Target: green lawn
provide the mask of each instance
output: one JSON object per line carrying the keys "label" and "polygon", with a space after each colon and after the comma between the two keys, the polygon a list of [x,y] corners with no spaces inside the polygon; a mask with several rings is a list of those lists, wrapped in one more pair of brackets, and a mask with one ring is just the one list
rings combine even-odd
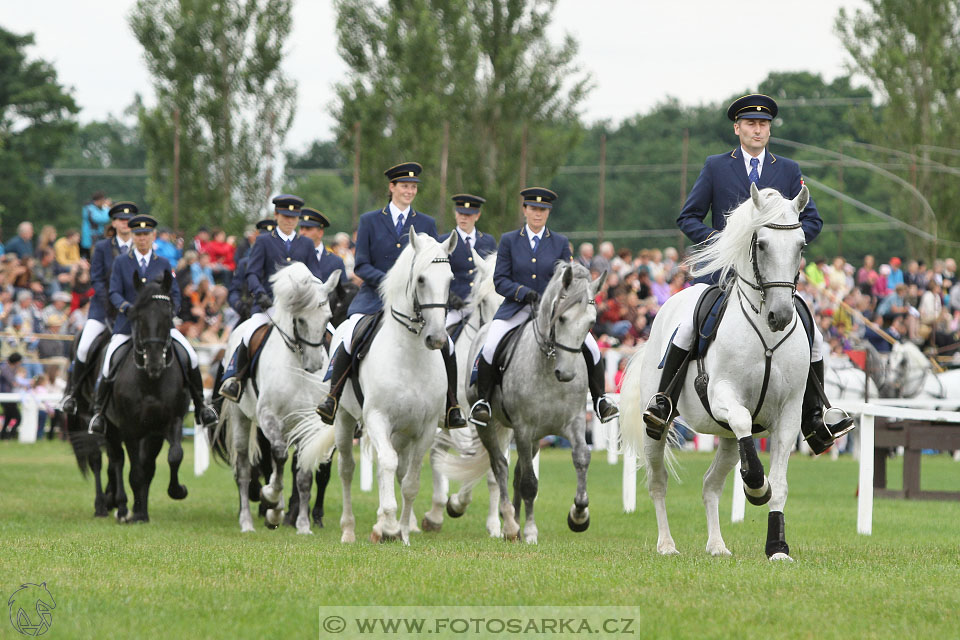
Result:
{"label": "green lawn", "polygon": [[[65,443],[25,445],[3,441],[0,445],[0,594],[5,599],[23,582],[46,582],[56,602],[49,638],[302,638],[318,638],[320,605],[626,605],[634,608],[639,637],[728,638],[738,636],[824,638],[960,637],[960,503],[881,500],[875,502],[873,536],[855,535],[857,466],[853,460],[792,458],[786,532],[795,564],[770,564],[763,554],[768,509],[748,506],[745,523],[730,525],[730,480],[721,504],[721,521],[732,558],[712,558],[704,552],[706,536],[699,482],[711,459],[708,454],[681,453],[683,484],[672,483],[668,496],[673,534],[682,555],[663,558],[655,553],[656,527],[651,504],[643,486],[638,489],[638,513],[621,513],[620,467],[607,465],[604,454],[596,455],[589,476],[592,524],[585,534],[569,532],[565,518],[573,497],[575,478],[568,451],[548,450],[543,454],[541,492],[537,505],[540,545],[532,546],[489,539],[484,532],[486,489],[481,486],[466,517],[446,521],[442,533],[416,535],[408,549],[396,544],[376,546],[366,541],[375,517],[375,495],[359,492],[359,472],[354,482],[358,543],[349,547],[339,544],[340,489],[336,471],[328,493],[328,527],[304,537],[285,527],[241,535],[236,519],[237,495],[229,470],[215,464],[202,478],[193,477],[190,443],[181,476],[191,493],[185,501],[175,502],[165,496],[168,474],[163,451],[152,493],[149,525],[119,525],[112,519],[94,519],[92,479],[82,479]],[[923,488],[960,490],[960,465],[943,456],[925,456]],[[425,473],[417,514],[429,503],[429,478]],[[6,622],[0,622],[0,638],[22,637]],[[888,469],[894,486],[899,482],[900,463],[894,460]]]}

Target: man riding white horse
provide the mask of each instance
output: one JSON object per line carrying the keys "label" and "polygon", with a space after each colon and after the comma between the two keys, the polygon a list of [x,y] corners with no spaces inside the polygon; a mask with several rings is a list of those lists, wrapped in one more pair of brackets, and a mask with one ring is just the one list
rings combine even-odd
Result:
{"label": "man riding white horse", "polygon": [[[479,397],[471,409],[470,420],[479,427],[485,427],[493,415],[489,399],[498,380],[498,371],[493,359],[501,339],[512,329],[522,324],[530,317],[532,306],[537,303],[548,284],[558,261],[570,262],[571,254],[568,238],[546,228],[546,223],[557,195],[549,189],[534,187],[522,190],[523,210],[526,222],[523,228],[503,234],[500,242],[494,279],[496,289],[505,299],[495,315],[478,361],[477,393]],[[605,377],[599,349],[594,337],[588,332],[581,348],[587,366],[589,387],[597,415],[603,423],[612,420],[618,413],[617,407],[605,396]]]}
{"label": "man riding white horse", "polygon": [[[800,169],[796,162],[781,156],[775,156],[766,149],[772,122],[778,111],[777,103],[767,95],[751,94],[735,100],[727,110],[727,117],[734,122],[734,131],[740,140],[740,146],[730,152],[708,157],[702,170],[689,195],[677,220],[678,225],[694,244],[709,242],[712,236],[725,227],[725,215],[750,197],[750,186],[755,183],[758,188],[775,188],[786,198],[795,198],[803,186]],[[686,364],[695,339],[694,310],[693,306],[676,329],[662,363],[662,372],[658,393],[651,399],[643,416],[649,436],[659,440],[672,415],[682,384],[670,386]],[[802,433],[814,452],[819,454],[829,448],[834,441],[853,427],[853,419],[844,415],[828,423],[824,419],[824,405],[821,397],[824,372],[823,357],[823,339],[812,322],[811,370],[808,376],[802,411]],[[800,215],[800,223],[808,244],[820,233],[823,224],[812,198]],[[712,210],[712,228],[704,224],[705,215]],[[706,280],[716,284],[716,274]]]}
{"label": "man riding white horse", "polygon": [[[451,305],[448,310],[446,325],[448,331],[455,342],[465,319],[464,312],[471,298],[478,268],[474,263],[473,250],[483,259],[497,250],[497,243],[491,234],[485,234],[475,227],[481,215],[481,208],[486,199],[469,194],[459,194],[452,197],[455,204],[454,212],[457,227],[454,232],[460,236],[453,254],[449,258],[454,277],[451,287]],[[449,233],[440,237],[441,243],[449,237]]]}
{"label": "man riding white horse", "polygon": [[70,378],[70,386],[66,391],[62,406],[63,412],[73,416],[77,410],[76,393],[89,372],[89,356],[90,350],[96,340],[107,328],[108,302],[108,289],[113,263],[118,256],[126,254],[132,248],[132,235],[129,228],[128,221],[139,212],[137,206],[131,202],[122,202],[114,205],[109,212],[115,236],[98,241],[94,246],[90,264],[91,283],[94,289],[94,296],[91,300],[87,319],[82,329]]}
{"label": "man riding white horse", "polygon": [[249,372],[250,356],[248,349],[251,337],[258,328],[271,321],[273,300],[269,277],[276,272],[279,266],[287,266],[295,262],[302,262],[309,268],[312,274],[322,280],[320,267],[315,250],[314,242],[296,231],[304,201],[296,195],[283,194],[274,198],[276,226],[272,231],[258,236],[251,250],[246,267],[246,283],[255,305],[251,317],[236,329],[241,332],[241,340],[224,373],[225,379],[219,390],[220,395],[234,401],[238,401]]}
{"label": "man riding white horse", "polygon": [[[157,221],[149,215],[137,215],[130,219],[129,225],[133,234],[133,248],[126,254],[117,258],[111,276],[109,290],[109,301],[119,311],[113,333],[105,355],[100,378],[97,382],[97,392],[93,416],[89,426],[90,432],[105,433],[106,420],[103,414],[113,386],[111,375],[111,359],[118,348],[131,339],[131,324],[127,315],[138,295],[133,279],[138,278],[142,284],[162,277],[166,271],[174,275],[173,269],[166,259],[157,255],[152,249],[156,236]],[[188,386],[194,404],[196,424],[206,427],[215,425],[218,419],[216,412],[204,403],[202,380],[197,353],[187,339],[176,328],[170,327],[170,336],[183,347],[189,357],[190,363]],[[174,313],[180,309],[181,294],[175,276],[172,280],[170,295]]]}
{"label": "man riding white horse", "polygon": [[[384,307],[378,288],[408,242],[410,227],[418,233],[425,233],[437,240],[436,221],[431,217],[412,209],[412,203],[418,191],[422,166],[414,161],[393,166],[384,172],[389,181],[391,200],[384,208],[362,214],[358,224],[354,273],[364,281],[349,308],[343,341],[332,357],[328,374],[331,386],[329,395],[316,409],[325,424],[333,424],[342,392],[351,372],[353,331],[363,316],[377,313]],[[457,373],[453,341],[449,339],[447,349],[441,349],[446,370],[448,387],[445,426],[449,428],[459,428],[467,425],[457,401]]]}

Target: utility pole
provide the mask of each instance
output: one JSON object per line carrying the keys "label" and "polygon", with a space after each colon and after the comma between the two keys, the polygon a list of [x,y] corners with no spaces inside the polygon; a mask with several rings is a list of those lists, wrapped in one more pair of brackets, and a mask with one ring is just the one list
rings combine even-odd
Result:
{"label": "utility pole", "polygon": [[440,162],[440,180],[438,217],[441,229],[445,228],[444,218],[448,215],[446,211],[450,208],[446,206],[448,163],[450,129],[448,120],[443,121],[443,135]]}
{"label": "utility pole", "polygon": [[174,128],[173,153],[173,199],[172,207],[173,227],[174,231],[179,230],[179,212],[180,190],[180,109],[176,107],[173,114]]}
{"label": "utility pole", "polygon": [[602,243],[604,239],[605,207],[605,185],[606,163],[606,134],[601,134],[600,148],[599,185],[598,224],[598,242]]}
{"label": "utility pole", "polygon": [[[528,134],[528,128],[526,123],[524,123],[522,134],[522,140],[520,164],[520,187],[521,189],[526,187],[527,173],[527,156]],[[524,220],[522,208],[519,209],[518,216],[518,223],[523,224]]]}
{"label": "utility pole", "polygon": [[[689,146],[689,129],[684,128],[683,137],[681,159],[680,201],[678,210],[682,209],[687,197],[687,170]],[[682,232],[678,232],[678,250],[683,251],[685,243],[685,238]]]}
{"label": "utility pole", "polygon": [[360,165],[361,124],[358,120],[354,125],[354,149],[353,186],[353,202],[351,222],[351,232],[358,226],[359,206]]}

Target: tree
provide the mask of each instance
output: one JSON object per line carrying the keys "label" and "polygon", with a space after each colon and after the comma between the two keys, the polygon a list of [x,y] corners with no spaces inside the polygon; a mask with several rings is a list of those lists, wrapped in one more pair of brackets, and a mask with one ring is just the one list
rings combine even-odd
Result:
{"label": "tree", "polygon": [[[34,43],[33,35],[17,35],[0,28],[0,165],[3,169],[3,177],[0,181],[0,210],[3,214],[3,229],[7,238],[21,220],[28,218],[41,221],[52,220],[72,206],[56,188],[44,184],[45,169],[52,166],[62,147],[69,139],[76,126],[73,116],[79,110],[69,92],[58,83],[55,69],[43,60],[28,60],[25,49]],[[79,210],[71,209],[76,216]]]}
{"label": "tree", "polygon": [[[857,123],[865,136],[880,145],[897,148],[927,158],[936,159],[937,151],[927,147],[960,148],[960,4],[955,0],[929,0],[906,2],[895,0],[868,0],[866,9],[849,13],[842,8],[836,20],[836,28],[852,60],[851,69],[867,78],[884,102],[878,118],[864,117]],[[922,162],[917,173],[909,177],[926,197],[938,217],[940,235],[960,235],[960,218],[952,214],[960,203],[960,178],[952,173],[935,171],[929,162]],[[923,215],[914,196],[904,193],[898,200],[902,217],[922,221]]]}
{"label": "tree", "polygon": [[[285,167],[287,174],[284,191],[303,197],[306,205],[317,209],[324,213],[332,223],[326,234],[343,231],[351,234],[351,212],[353,204],[353,193],[352,176],[341,168],[348,163],[334,141],[315,141],[302,153],[287,153]],[[369,192],[361,189],[361,201],[367,202],[375,201]]]}
{"label": "tree", "polygon": [[264,207],[280,176],[274,174],[280,147],[292,121],[296,91],[281,70],[283,47],[291,31],[291,0],[224,0],[212,3],[205,0],[139,0],[130,18],[133,32],[143,47],[157,96],[157,107],[141,110],[140,118],[147,150],[148,185],[147,195],[157,216],[172,219],[174,190],[174,138],[179,141],[179,207],[182,225],[214,224],[237,232]]}
{"label": "tree", "polygon": [[[343,149],[352,149],[355,123],[360,123],[362,145],[361,162],[362,182],[374,193],[385,194],[383,170],[400,161],[417,160],[426,166],[418,206],[452,223],[450,194],[468,190],[486,197],[485,227],[502,231],[515,225],[519,216],[521,179],[528,166],[542,168],[537,176],[527,175],[527,182],[547,183],[580,134],[577,109],[590,82],[575,66],[576,43],[568,36],[559,47],[548,42],[546,31],[555,0],[390,0],[384,7],[373,0],[337,0],[339,52],[350,68],[350,80],[337,86],[337,136]],[[448,149],[447,193],[439,193],[443,149]],[[526,148],[526,167],[520,160]]]}

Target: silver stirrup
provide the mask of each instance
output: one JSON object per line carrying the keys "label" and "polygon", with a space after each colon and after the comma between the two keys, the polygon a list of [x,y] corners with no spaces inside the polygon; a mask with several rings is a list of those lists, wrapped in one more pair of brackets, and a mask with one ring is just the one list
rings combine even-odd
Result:
{"label": "silver stirrup", "polygon": [[[619,416],[619,408],[618,404],[612,401],[608,394],[602,394],[597,400],[594,407],[595,414],[602,424],[608,423]],[[599,407],[600,401],[605,399],[616,408],[616,412],[615,413],[606,418],[601,417]]]}
{"label": "silver stirrup", "polygon": [[[851,423],[848,427],[838,432],[834,433],[831,426],[849,417],[849,413],[838,407],[830,407],[825,409],[822,416],[825,427],[833,439],[836,439],[848,433],[856,426],[856,422]],[[839,414],[839,418],[832,420],[827,420],[831,412],[836,412]]]}
{"label": "silver stirrup", "polygon": [[492,419],[492,409],[489,403],[484,399],[478,399],[471,407],[469,415],[468,421],[477,426],[483,427],[487,426],[487,422],[482,422],[474,419],[473,416],[474,410],[480,406],[485,406],[489,415],[490,415]]}
{"label": "silver stirrup", "polygon": [[240,384],[239,382],[234,376],[223,381],[218,391],[220,395],[225,398],[234,402],[238,402],[239,394],[231,394],[225,393],[226,388],[231,382],[235,383],[239,388]]}

